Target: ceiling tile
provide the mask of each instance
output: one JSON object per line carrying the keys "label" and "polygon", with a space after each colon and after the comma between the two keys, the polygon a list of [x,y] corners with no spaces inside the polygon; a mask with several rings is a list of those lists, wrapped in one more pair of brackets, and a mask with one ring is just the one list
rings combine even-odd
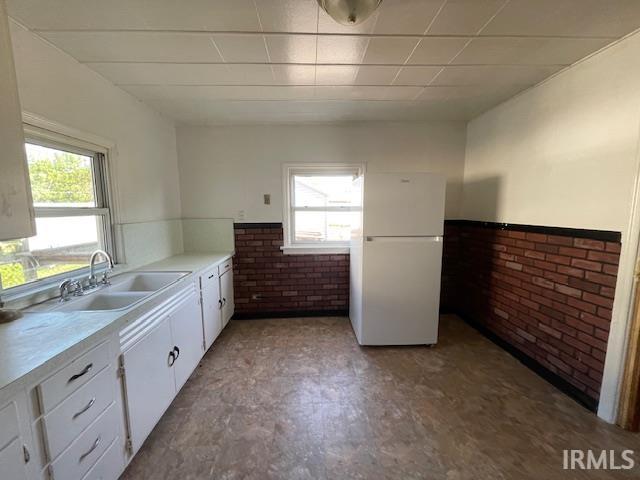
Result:
{"label": "ceiling tile", "polygon": [[396,66],[382,66],[362,65],[358,70],[354,83],[357,85],[390,85],[396,76],[400,68]]}
{"label": "ceiling tile", "polygon": [[255,34],[250,35],[234,34],[216,34],[212,36],[213,40],[220,51],[225,62],[253,62],[264,63],[268,62],[267,49],[266,51],[264,36]]}
{"label": "ceiling tile", "polygon": [[8,13],[32,28],[41,29],[102,29],[189,30],[247,31],[260,31],[256,9],[253,0],[189,0],[188,8],[181,2],[172,0],[64,0],[8,0]]}
{"label": "ceiling tile", "polygon": [[221,58],[208,35],[192,34],[121,32],[43,32],[42,36],[80,61],[90,62],[111,61],[152,62],[156,61],[177,62],[222,62]]}
{"label": "ceiling tile", "polygon": [[487,35],[544,35],[577,36],[603,36],[620,37],[640,27],[640,1],[634,0],[511,0],[489,24],[481,33]]}
{"label": "ceiling tile", "polygon": [[276,84],[308,85],[315,85],[315,75],[316,65],[271,65],[274,75]]}
{"label": "ceiling tile", "polygon": [[301,99],[314,99],[314,86],[308,86],[161,86],[127,86],[123,89],[138,97],[147,100],[196,100],[200,101],[217,100],[278,100]]}
{"label": "ceiling tile", "polygon": [[419,93],[420,89],[416,87],[401,87],[379,86],[319,86],[315,88],[316,99],[329,100],[375,100],[379,101],[394,100],[410,100]]}
{"label": "ceiling tile", "polygon": [[540,65],[561,64],[566,65],[571,64],[578,60],[610,43],[609,39],[541,38],[516,38],[512,37],[492,38],[484,38],[480,37],[473,40],[456,58],[453,63],[458,64],[521,64]]}
{"label": "ceiling tile", "polygon": [[364,64],[403,64],[412,52],[419,39],[410,37],[372,37],[369,41],[363,61]]}
{"label": "ceiling tile", "polygon": [[160,85],[183,84],[211,84],[218,83],[225,84],[230,81],[229,66],[224,64],[178,64],[158,63],[154,64],[144,63],[89,63],[88,66],[116,84],[135,85]]}
{"label": "ceiling tile", "polygon": [[317,26],[318,5],[315,0],[255,0],[256,5],[258,12],[260,21],[265,32],[296,32],[315,33]]}
{"label": "ceiling tile", "polygon": [[374,33],[389,34],[423,34],[435,16],[444,0],[384,0],[380,6],[378,18],[374,28]]}
{"label": "ceiling tile", "polygon": [[360,64],[363,58],[367,47],[368,38],[357,36],[349,36],[319,35],[317,41],[317,62],[320,64]]}
{"label": "ceiling tile", "polygon": [[436,66],[406,66],[401,69],[397,78],[395,79],[394,84],[399,85],[420,85],[424,86],[429,84],[429,83],[442,69],[442,67]]}
{"label": "ceiling tile", "polygon": [[412,64],[421,64],[425,65],[432,64],[445,64],[452,60],[455,56],[464,46],[469,40],[462,38],[422,38],[407,63]]}
{"label": "ceiling tile", "polygon": [[265,37],[271,61],[275,63],[315,63],[316,53],[316,37],[312,35],[266,35]]}
{"label": "ceiling tile", "polygon": [[537,83],[563,68],[559,66],[482,66],[451,66],[445,67],[432,83],[432,85],[464,86],[473,85],[491,86],[502,85],[532,85]]}
{"label": "ceiling tile", "polygon": [[359,66],[345,65],[318,65],[316,68],[316,85],[353,85],[358,71]]}
{"label": "ceiling tile", "polygon": [[430,27],[428,33],[435,35],[475,35],[507,0],[448,0]]}

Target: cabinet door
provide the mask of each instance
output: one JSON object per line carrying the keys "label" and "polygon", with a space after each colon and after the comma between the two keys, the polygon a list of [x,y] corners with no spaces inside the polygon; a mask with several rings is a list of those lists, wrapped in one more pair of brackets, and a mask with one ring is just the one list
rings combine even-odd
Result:
{"label": "cabinet door", "polygon": [[24,137],[20,105],[6,8],[4,0],[0,0],[0,147],[0,232],[0,240],[4,240],[28,237],[35,235],[35,228],[32,212],[31,192],[24,143]]}
{"label": "cabinet door", "polygon": [[219,280],[216,268],[206,273],[200,277],[202,301],[203,330],[204,334],[205,348],[208,350],[222,330],[221,309],[221,301]]}
{"label": "cabinet door", "polygon": [[229,270],[220,276],[220,288],[222,299],[222,315],[223,327],[226,326],[233,315],[234,311],[234,303],[233,280],[233,271]]}
{"label": "cabinet door", "polygon": [[173,370],[171,366],[173,359],[169,357],[173,347],[168,317],[141,340],[123,353],[125,370],[125,376],[126,398],[133,451],[137,451],[172,401],[176,393]]}
{"label": "cabinet door", "polygon": [[3,479],[4,478],[15,480],[27,480],[27,471],[25,465],[25,459],[22,444],[19,438],[15,438],[10,444],[0,451],[0,470]]}
{"label": "cabinet door", "polygon": [[176,359],[173,367],[175,375],[175,379],[176,391],[179,391],[194,370],[197,366],[202,357],[204,352],[203,345],[202,322],[201,314],[195,293],[191,293],[170,316],[173,344],[176,354]]}

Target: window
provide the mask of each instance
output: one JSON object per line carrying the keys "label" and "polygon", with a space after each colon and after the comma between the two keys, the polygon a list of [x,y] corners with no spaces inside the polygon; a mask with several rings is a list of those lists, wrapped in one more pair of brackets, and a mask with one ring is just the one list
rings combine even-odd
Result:
{"label": "window", "polygon": [[0,242],[0,291],[31,289],[35,286],[53,282],[87,267],[90,254],[98,247],[112,252],[110,212],[108,206],[105,153],[75,146],[69,142],[50,140],[51,135],[44,136],[30,135],[27,129],[26,149],[37,233],[34,237]]}
{"label": "window", "polygon": [[348,247],[351,233],[352,180],[360,174],[362,167],[350,165],[289,165],[284,168],[285,188],[285,205],[284,220],[285,238],[283,250],[287,253],[323,252],[327,253],[342,252]]}

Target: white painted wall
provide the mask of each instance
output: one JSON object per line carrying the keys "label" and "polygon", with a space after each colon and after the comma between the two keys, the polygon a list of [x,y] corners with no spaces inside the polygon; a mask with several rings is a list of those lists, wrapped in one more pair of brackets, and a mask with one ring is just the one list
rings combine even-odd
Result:
{"label": "white painted wall", "polygon": [[462,217],[467,219],[621,231],[627,230],[634,180],[640,116],[640,35],[635,35],[562,73],[539,86],[493,109],[469,123],[464,180],[465,185]]}
{"label": "white painted wall", "polygon": [[111,140],[116,146],[115,155],[109,160],[114,179],[118,218],[115,222],[126,223],[175,218],[180,218],[181,212],[174,124],[141,103],[94,72],[16,23],[12,22],[11,29],[20,98],[23,110],[33,113],[48,120]]}
{"label": "white painted wall", "polygon": [[462,218],[514,223],[621,231],[623,246],[598,415],[610,422],[615,421],[630,317],[634,267],[637,255],[640,214],[635,205],[640,132],[640,34],[636,34],[587,59],[540,85],[508,101],[469,123],[468,130],[462,212]]}
{"label": "white painted wall", "polygon": [[[443,173],[448,176],[446,218],[458,218],[460,205],[465,143],[465,124],[444,122],[440,123],[381,123],[333,125],[304,125],[204,127],[178,127],[177,134],[183,216],[193,218],[234,218],[238,221],[255,222],[282,222],[282,164],[314,162],[337,163],[366,163],[371,172],[418,171]],[[271,205],[263,205],[264,193],[271,193]],[[239,210],[244,210],[244,220],[239,218]]]}

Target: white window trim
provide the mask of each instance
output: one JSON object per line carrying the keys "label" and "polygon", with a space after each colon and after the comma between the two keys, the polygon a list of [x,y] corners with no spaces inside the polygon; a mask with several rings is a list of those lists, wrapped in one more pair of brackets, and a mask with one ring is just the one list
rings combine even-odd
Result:
{"label": "white window trim", "polygon": [[[281,248],[284,254],[290,255],[313,254],[340,254],[349,253],[349,242],[324,242],[320,244],[304,242],[293,242],[294,223],[293,214],[294,209],[291,203],[291,195],[293,175],[302,172],[309,174],[317,174],[321,175],[333,173],[340,173],[360,175],[365,171],[365,164],[337,163],[292,163],[283,165],[282,177],[283,183],[283,236],[284,244]],[[317,210],[325,211],[329,210],[344,211],[346,208],[334,207],[322,207]]]}
{"label": "white window trim", "polygon": [[[45,145],[50,142],[52,147],[57,148],[64,147],[71,148],[78,153],[94,155],[98,153],[102,156],[99,173],[100,183],[97,187],[104,200],[106,208],[94,207],[78,208],[71,212],[67,209],[54,207],[33,207],[39,217],[64,215],[69,216],[94,215],[106,215],[108,227],[104,233],[107,250],[116,262],[117,252],[114,231],[116,208],[112,179],[113,171],[111,161],[115,151],[115,144],[109,140],[54,122],[45,119],[28,112],[23,112],[23,127],[26,142],[32,141]],[[84,267],[73,271],[51,276],[34,282],[4,290],[0,287],[0,298],[5,302],[9,302],[20,308],[53,298],[58,294],[58,286],[61,280],[69,278],[76,280],[86,279],[89,273],[89,267]],[[106,269],[106,262],[96,265],[96,273]]]}

